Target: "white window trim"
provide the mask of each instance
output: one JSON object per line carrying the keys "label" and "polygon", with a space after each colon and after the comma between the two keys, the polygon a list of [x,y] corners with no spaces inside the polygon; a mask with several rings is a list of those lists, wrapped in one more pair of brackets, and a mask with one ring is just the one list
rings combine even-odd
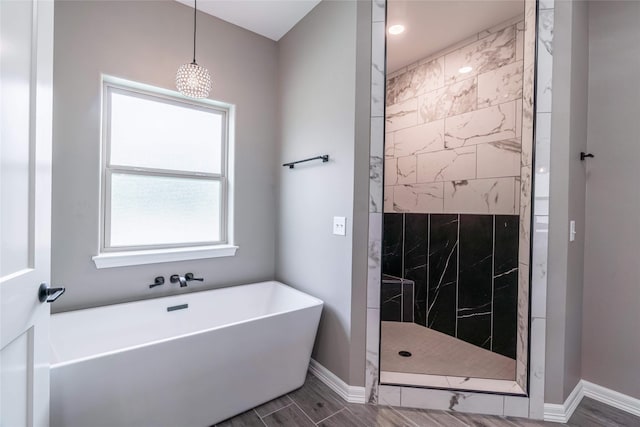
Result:
{"label": "white window trim", "polygon": [[[234,196],[234,180],[235,112],[235,105],[207,99],[195,101],[176,92],[110,76],[103,75],[101,85],[102,128],[100,169],[100,195],[98,255],[92,257],[97,269],[116,267],[223,257],[234,256],[239,247],[234,245],[234,229],[233,218]],[[227,140],[223,161],[226,157],[226,210],[222,212],[223,220],[223,232],[226,236],[226,241],[219,244],[189,245],[175,247],[147,248],[120,250],[112,248],[105,248],[105,207],[107,191],[106,184],[106,175],[108,171],[106,163],[105,117],[104,104],[106,94],[109,87],[137,92],[148,95],[162,97],[202,106],[210,106],[227,110],[228,117]]]}

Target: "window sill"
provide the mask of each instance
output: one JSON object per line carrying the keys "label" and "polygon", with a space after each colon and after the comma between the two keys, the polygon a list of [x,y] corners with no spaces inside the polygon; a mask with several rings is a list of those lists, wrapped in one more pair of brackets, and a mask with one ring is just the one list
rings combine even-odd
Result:
{"label": "window sill", "polygon": [[217,245],[215,246],[207,246],[183,248],[162,249],[135,251],[105,253],[92,257],[97,269],[148,264],[201,259],[234,256],[239,246],[227,245]]}

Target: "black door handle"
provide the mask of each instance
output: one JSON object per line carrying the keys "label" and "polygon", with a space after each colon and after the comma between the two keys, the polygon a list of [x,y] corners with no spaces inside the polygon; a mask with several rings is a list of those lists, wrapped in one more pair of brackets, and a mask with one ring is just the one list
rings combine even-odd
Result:
{"label": "black door handle", "polygon": [[66,291],[66,287],[51,288],[45,283],[41,283],[38,292],[38,298],[41,303],[45,302],[50,303],[55,301]]}

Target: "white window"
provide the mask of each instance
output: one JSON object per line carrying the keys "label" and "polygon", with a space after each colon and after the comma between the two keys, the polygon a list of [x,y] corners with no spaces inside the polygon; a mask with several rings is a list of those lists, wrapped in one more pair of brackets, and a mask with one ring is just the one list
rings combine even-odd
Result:
{"label": "white window", "polygon": [[230,138],[229,133],[232,106],[207,100],[201,101],[189,100],[167,91],[127,86],[105,79],[103,95],[103,122],[101,243],[100,254],[94,260],[99,268],[116,266],[230,255],[235,253],[228,220],[231,207],[229,165]]}

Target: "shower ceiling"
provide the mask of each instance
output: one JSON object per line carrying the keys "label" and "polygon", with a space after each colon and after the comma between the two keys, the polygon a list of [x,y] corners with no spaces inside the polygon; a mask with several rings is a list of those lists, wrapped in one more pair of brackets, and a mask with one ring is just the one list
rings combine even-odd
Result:
{"label": "shower ceiling", "polygon": [[395,36],[387,35],[387,72],[392,72],[461,41],[487,28],[524,13],[523,2],[510,0],[430,1],[400,0],[387,0],[393,5],[388,8],[387,25],[403,24],[406,29],[402,34]]}

